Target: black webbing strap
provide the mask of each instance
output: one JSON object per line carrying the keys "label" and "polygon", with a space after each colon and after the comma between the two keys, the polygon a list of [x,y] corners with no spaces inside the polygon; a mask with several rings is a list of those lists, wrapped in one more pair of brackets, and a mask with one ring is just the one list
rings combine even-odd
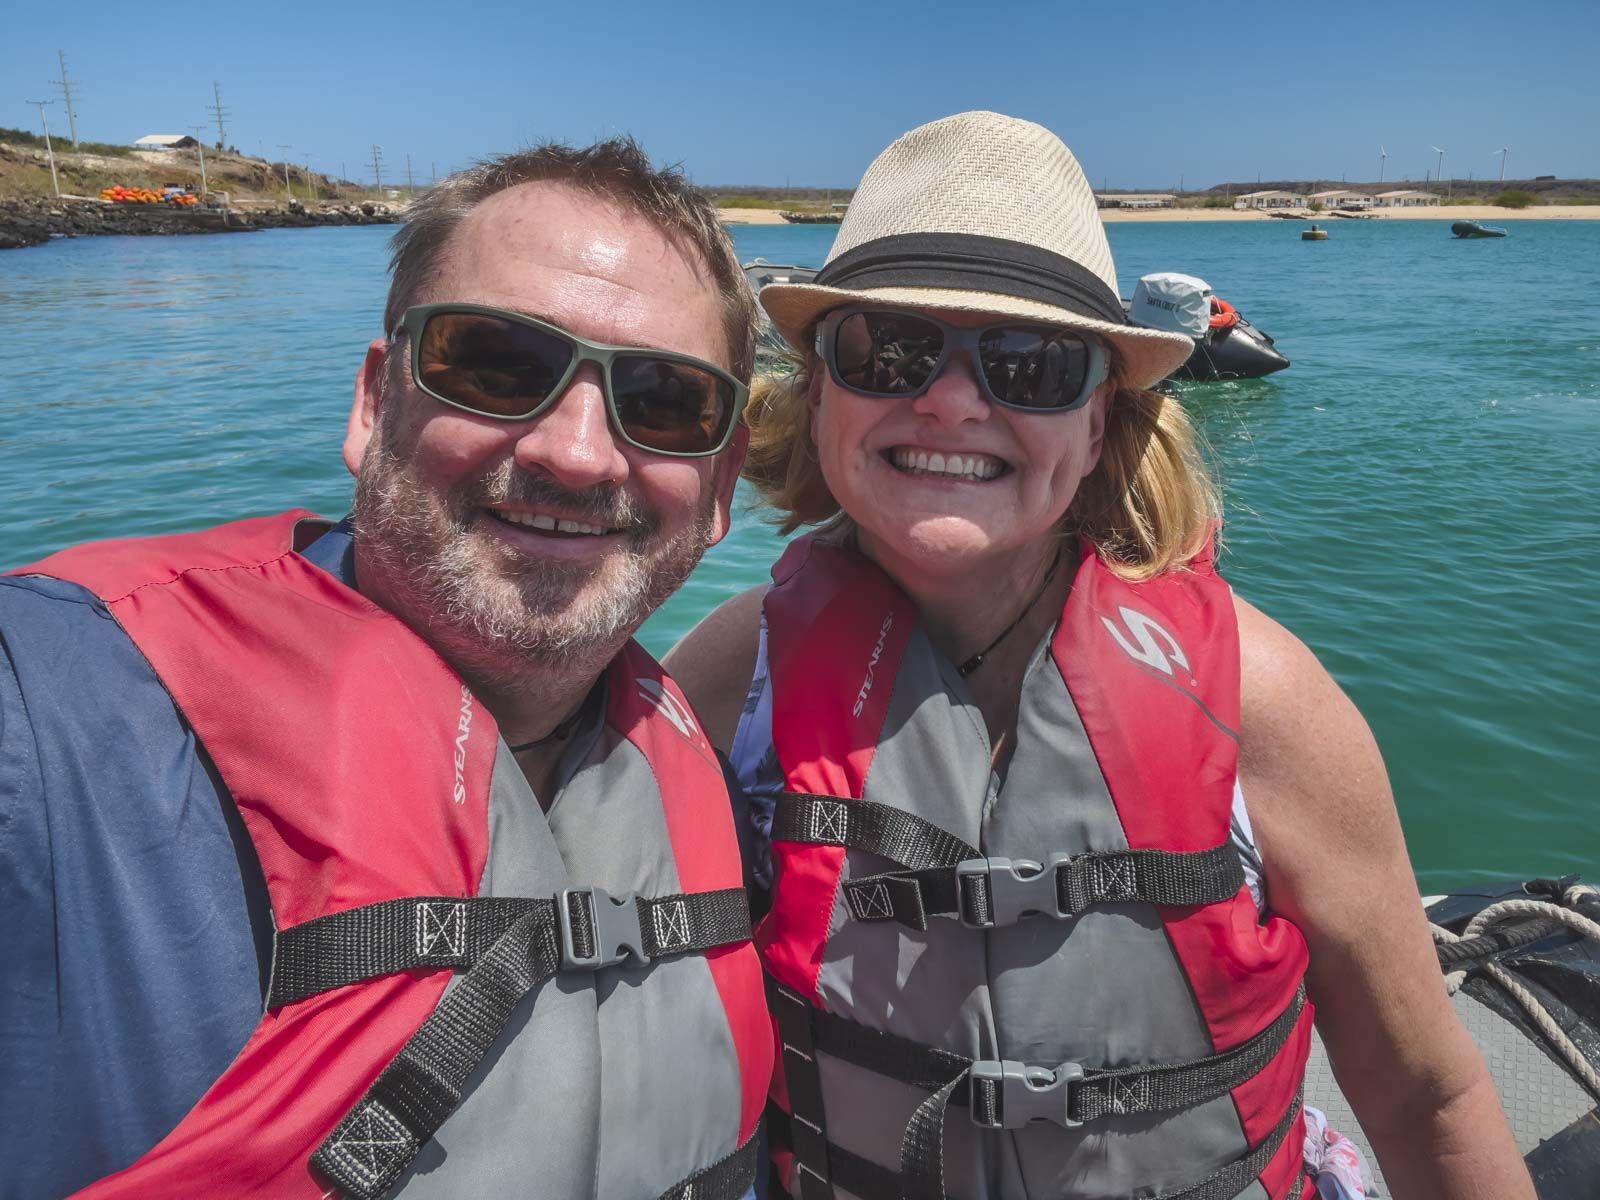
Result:
{"label": "black webbing strap", "polygon": [[955,916],[970,927],[984,929],[1013,924],[1028,912],[1064,919],[1103,903],[1132,902],[1182,906],[1222,902],[1237,894],[1245,881],[1239,855],[1229,840],[1203,851],[1127,850],[1048,855],[1044,863],[986,857],[959,838],[903,810],[872,802],[797,793],[780,794],[773,820],[773,840],[838,845],[877,854],[909,869],[842,881],[841,889],[852,918],[865,922],[895,921],[922,931],[931,915]]}
{"label": "black webbing strap", "polygon": [[[1221,1096],[1262,1070],[1284,1046],[1303,1012],[1306,996],[1302,985],[1289,1005],[1265,1028],[1236,1047],[1201,1059],[1149,1066],[1088,1070],[1075,1063],[1041,1067],[1010,1061],[975,1062],[965,1056],[870,1028],[822,1010],[768,976],[769,1002],[778,1018],[791,1105],[796,1117],[791,1136],[798,1166],[866,1198],[868,1194],[843,1179],[839,1149],[826,1141],[820,1083],[815,1058],[817,1051],[931,1093],[908,1122],[902,1143],[902,1175],[922,1181],[909,1195],[942,1197],[944,1111],[950,1104],[969,1107],[974,1124],[989,1130],[1019,1128],[1038,1118],[1069,1128],[1109,1116],[1175,1111]],[[790,1054],[790,1045],[804,1046],[804,1054]]]}
{"label": "black webbing strap", "polygon": [[[1298,1095],[1287,1114],[1261,1144],[1192,1188],[1169,1194],[1163,1200],[1232,1200],[1261,1173],[1281,1147],[1302,1107]],[[832,1170],[831,1183],[862,1200],[902,1200],[902,1175],[836,1145],[827,1146]],[[768,1135],[774,1146],[793,1150],[790,1116],[770,1102],[765,1113]],[[791,1190],[798,1185],[800,1200],[827,1200],[832,1190],[811,1192],[804,1189],[810,1180],[797,1174],[792,1176]],[[1300,1200],[1305,1180],[1304,1170],[1299,1170],[1284,1200]],[[916,1195],[908,1190],[906,1196]]]}
{"label": "black webbing strap", "polygon": [[[687,940],[695,930],[701,937],[721,937],[706,947],[749,938],[748,906],[739,890],[627,898],[619,905],[597,889],[573,889],[553,899],[478,897],[408,897],[375,903],[324,916],[277,931],[266,1008],[274,1009],[321,992],[377,976],[418,968],[471,968],[518,918],[532,913],[542,922],[566,927],[576,968],[609,964],[582,960],[594,958],[597,940],[614,931],[645,959],[691,947]],[[568,920],[560,923],[557,908],[563,898]],[[637,913],[637,939],[632,925]]]}
{"label": "black webbing strap", "polygon": [[724,1158],[681,1181],[663,1193],[657,1200],[740,1200],[750,1192],[763,1165],[759,1156],[762,1124],[758,1123],[757,1128],[746,1142]]}
{"label": "black webbing strap", "polygon": [[[563,970],[590,970],[627,961],[636,963],[750,939],[749,917],[742,888],[616,903],[600,889],[568,891],[552,901],[518,901],[526,906],[477,957],[459,983],[449,991],[358,1102],[311,1155],[311,1164],[343,1191],[362,1200],[377,1200],[398,1180],[412,1159],[461,1101],[469,1077],[489,1051],[522,999],[543,982]],[[413,954],[416,945],[391,944],[367,951],[359,961],[389,963]],[[395,922],[389,913],[384,921],[350,929],[394,930]],[[484,907],[485,914],[502,912],[502,908]],[[389,965],[376,974],[406,968]]]}
{"label": "black webbing strap", "polygon": [[796,1145],[795,1131],[799,1130],[803,1142],[806,1132],[802,1123],[793,1121],[788,1114],[769,1101],[765,1117],[768,1136],[773,1146],[791,1150],[796,1161],[791,1175],[790,1190],[802,1200],[828,1200],[833,1196],[832,1185],[864,1200],[900,1200],[900,1177],[897,1172],[830,1143],[825,1148],[830,1174],[825,1178],[806,1171],[801,1149]]}
{"label": "black webbing strap", "polygon": [[844,846],[871,852],[913,870],[936,867],[952,867],[965,860],[980,857],[980,851],[954,835],[902,809],[869,801],[802,793],[784,792],[777,797],[771,836],[773,840]]}
{"label": "black webbing strap", "polygon": [[271,979],[266,1005],[270,1010],[336,987],[385,974],[420,967],[471,967],[519,917],[534,913],[553,925],[555,907],[554,900],[441,897],[408,897],[366,905],[310,920],[278,931],[275,935]]}

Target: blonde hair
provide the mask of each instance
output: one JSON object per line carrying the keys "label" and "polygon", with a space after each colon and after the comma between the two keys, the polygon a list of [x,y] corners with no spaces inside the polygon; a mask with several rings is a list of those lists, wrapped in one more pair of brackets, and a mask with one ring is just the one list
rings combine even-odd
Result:
{"label": "blonde hair", "polygon": [[[1060,525],[1062,534],[1086,537],[1112,572],[1129,581],[1140,581],[1183,566],[1203,549],[1221,514],[1220,492],[1203,457],[1197,432],[1177,399],[1159,392],[1129,386],[1114,360],[1111,379],[1114,391],[1107,413],[1099,463],[1082,482]],[[802,359],[790,355],[788,374],[758,376],[743,417],[750,428],[750,446],[743,473],[778,515],[779,531],[788,534],[807,524],[840,531],[853,525],[827,486],[811,435],[811,403],[823,375],[814,353]]]}

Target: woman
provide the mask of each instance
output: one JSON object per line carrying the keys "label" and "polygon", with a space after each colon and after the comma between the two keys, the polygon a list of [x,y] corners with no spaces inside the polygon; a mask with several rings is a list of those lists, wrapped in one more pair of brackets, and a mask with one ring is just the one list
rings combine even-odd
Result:
{"label": "woman", "polygon": [[752,406],[749,476],[792,528],[822,526],[788,548],[765,586],[729,601],[689,634],[668,660],[717,744],[730,752],[771,849],[771,907],[759,936],[783,1052],[769,1123],[779,1175],[794,1196],[1179,1196],[1194,1200],[1299,1196],[1305,1186],[1300,1090],[1313,1019],[1397,1196],[1532,1196],[1483,1062],[1453,1016],[1440,980],[1380,758],[1364,722],[1303,644],[1226,588],[1211,563],[1218,505],[1181,408],[1149,388],[1188,356],[1189,339],[1127,325],[1092,195],[1067,147],[1040,126],[973,112],[912,130],[870,166],[816,283],[769,286],[761,300],[801,364]]}

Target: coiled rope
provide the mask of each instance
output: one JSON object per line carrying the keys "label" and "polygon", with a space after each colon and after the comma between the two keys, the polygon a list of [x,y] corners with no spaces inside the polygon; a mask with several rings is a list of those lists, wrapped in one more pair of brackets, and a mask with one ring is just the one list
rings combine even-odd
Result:
{"label": "coiled rope", "polygon": [[[1600,1100],[1600,1074],[1548,1011],[1538,997],[1503,967],[1486,956],[1529,943],[1565,927],[1600,946],[1600,922],[1578,911],[1580,907],[1600,912],[1600,887],[1573,883],[1559,891],[1559,900],[1508,899],[1489,905],[1473,917],[1461,935],[1430,923],[1441,964],[1447,968],[1462,963],[1473,964],[1507,993],[1573,1073],[1596,1098]],[[1455,995],[1471,967],[1461,966],[1445,975],[1446,988]]]}

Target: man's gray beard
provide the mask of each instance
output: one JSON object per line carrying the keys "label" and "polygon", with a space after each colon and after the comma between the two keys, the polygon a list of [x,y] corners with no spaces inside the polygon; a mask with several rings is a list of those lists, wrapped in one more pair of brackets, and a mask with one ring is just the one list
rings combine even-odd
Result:
{"label": "man's gray beard", "polygon": [[[382,431],[375,430],[358,477],[352,514],[364,563],[377,572],[386,604],[436,648],[470,683],[505,688],[556,676],[579,679],[596,676],[643,621],[681,586],[710,542],[714,497],[709,490],[701,511],[686,530],[661,542],[659,519],[618,488],[597,488],[575,493],[507,464],[495,473],[440,494],[418,483],[407,461],[384,443]],[[532,562],[470,527],[486,505],[558,506],[564,513],[625,534],[625,552],[607,556],[598,571],[557,561]]]}

